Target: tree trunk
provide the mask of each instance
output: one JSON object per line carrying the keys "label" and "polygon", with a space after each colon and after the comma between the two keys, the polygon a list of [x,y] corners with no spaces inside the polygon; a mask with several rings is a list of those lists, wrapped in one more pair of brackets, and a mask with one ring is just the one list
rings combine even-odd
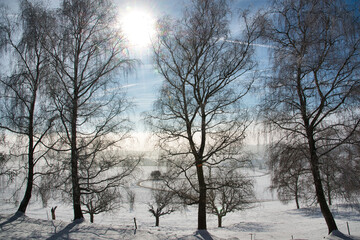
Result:
{"label": "tree trunk", "polygon": [[[77,110],[78,112],[77,103],[77,97],[74,97],[73,102],[72,116],[71,123],[71,166],[72,186],[73,200],[74,220],[75,220],[84,218],[82,212],[81,207],[81,203],[80,199],[81,195],[80,190],[78,172],[78,160],[77,137]],[[75,86],[74,92],[74,96],[78,96],[77,89]]]}
{"label": "tree trunk", "polygon": [[311,169],[313,176],[315,187],[316,192],[317,200],[320,206],[321,211],[327,224],[329,234],[335,230],[338,230],[335,220],[330,210],[325,197],[324,191],[320,174],[319,163],[314,140],[310,137],[309,140],[310,151],[311,157],[310,156],[311,165]]}
{"label": "tree trunk", "polygon": [[156,222],[155,226],[158,227],[159,225],[159,216],[155,216],[156,220]]}
{"label": "tree trunk", "polygon": [[28,136],[28,169],[27,184],[25,192],[23,199],[20,204],[18,211],[24,213],[25,215],[26,210],[32,195],[33,182],[34,174],[34,147],[33,130],[34,132],[33,125],[33,120],[35,105],[34,101],[31,107],[29,119]]}
{"label": "tree trunk", "polygon": [[[74,216],[74,220],[83,218],[83,216],[80,203],[80,191],[78,175],[77,176],[78,172],[77,159],[73,159],[73,156],[72,156],[72,160],[71,164],[72,168],[72,182],[73,204]],[[76,154],[71,153],[73,154],[71,155],[76,155]]]}
{"label": "tree trunk", "polygon": [[295,200],[297,208],[298,209],[300,209],[299,201],[298,192],[298,181],[296,181],[295,192]]}
{"label": "tree trunk", "polygon": [[206,216],[206,186],[203,172],[203,168],[201,163],[198,163],[197,166],[197,173],[199,185],[199,193],[198,214],[198,230],[205,230],[207,229]]}
{"label": "tree trunk", "polygon": [[[25,193],[23,198],[18,209],[19,212],[25,213],[30,200],[32,195],[33,182],[34,172],[34,163],[33,154],[31,150],[28,155],[28,169],[27,184]],[[32,144],[31,147],[32,149]],[[30,150],[30,147],[29,148]]]}
{"label": "tree trunk", "polygon": [[93,223],[94,221],[94,214],[92,213],[90,213],[90,222]]}
{"label": "tree trunk", "polygon": [[219,228],[222,227],[222,216],[220,215],[218,215],[218,226]]}
{"label": "tree trunk", "polygon": [[299,201],[297,192],[295,195],[296,206],[298,210],[299,209],[300,209]]}

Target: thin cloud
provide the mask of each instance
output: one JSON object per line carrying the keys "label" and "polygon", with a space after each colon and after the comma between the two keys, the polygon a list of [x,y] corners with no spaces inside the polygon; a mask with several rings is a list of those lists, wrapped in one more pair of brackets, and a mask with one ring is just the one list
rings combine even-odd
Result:
{"label": "thin cloud", "polygon": [[124,85],[119,88],[129,88],[140,85],[138,84],[126,84],[128,85]]}

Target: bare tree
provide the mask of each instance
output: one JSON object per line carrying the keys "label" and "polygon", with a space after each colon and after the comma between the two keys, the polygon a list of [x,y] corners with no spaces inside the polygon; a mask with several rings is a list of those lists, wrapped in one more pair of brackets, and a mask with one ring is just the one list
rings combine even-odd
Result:
{"label": "bare tree", "polygon": [[[324,188],[327,194],[326,195],[329,205],[331,205],[333,199],[339,200],[343,200],[355,207],[359,208],[360,191],[360,182],[358,176],[360,172],[359,147],[356,143],[349,144],[343,145],[335,151],[325,157],[325,158],[322,162],[322,169],[321,169],[325,185]],[[357,139],[358,132],[352,137]],[[346,159],[343,161],[336,161],[339,159]]]}
{"label": "bare tree", "polygon": [[[322,158],[345,142],[358,126],[360,119],[357,115],[358,102],[352,100],[352,96],[359,85],[358,75],[359,71],[359,47],[360,41],[358,28],[359,23],[355,13],[347,9],[346,5],[341,1],[310,0],[302,1],[275,1],[269,14],[271,19],[268,23],[267,39],[272,46],[273,72],[272,77],[267,78],[267,88],[263,106],[264,118],[280,132],[282,141],[286,142],[290,139],[297,139],[301,142],[306,143],[307,154],[319,205],[328,227],[329,233],[337,229],[334,218],[329,208],[325,197],[320,165]],[[323,141],[326,136],[327,141]]]}
{"label": "bare tree", "polygon": [[119,152],[110,152],[109,150],[106,152],[98,152],[94,151],[94,156],[84,159],[80,159],[79,168],[79,182],[81,197],[81,203],[87,208],[82,212],[90,214],[90,221],[93,222],[95,214],[114,210],[120,207],[121,196],[120,195],[120,188],[125,185],[126,182],[131,176],[140,161],[140,158],[125,156],[121,156]]}
{"label": "bare tree", "polygon": [[127,196],[127,200],[129,204],[129,210],[131,213],[134,209],[135,205],[135,200],[136,196],[135,192],[128,187],[125,188]]}
{"label": "bare tree", "polygon": [[[89,155],[82,154],[79,160],[78,174],[80,193],[81,195],[80,200],[83,207],[82,212],[90,215],[90,222],[93,223],[95,215],[105,212],[110,212],[119,208],[121,203],[122,197],[120,192],[123,187],[127,185],[128,181],[132,179],[138,165],[141,159],[139,156],[131,156],[125,153],[122,153],[116,149],[109,148],[103,151],[93,151],[93,149],[87,149],[93,154]],[[50,193],[48,191],[57,191],[61,193],[65,201],[72,201],[72,180],[71,175],[68,174],[68,167],[69,161],[59,161],[60,165],[56,166],[56,172],[52,176],[55,180],[48,179],[48,183],[51,187],[44,190],[45,195]],[[62,153],[60,156],[64,156]]]}
{"label": "bare tree", "polygon": [[[346,148],[347,155],[347,160],[345,164],[341,165],[340,183],[340,191],[343,195],[342,196],[349,202],[356,206],[357,210],[360,211],[360,181],[358,177],[360,173],[360,145],[359,144],[355,145],[351,145]],[[358,137],[359,132],[357,132]]]}
{"label": "bare tree", "polygon": [[[159,147],[163,151],[165,160],[177,175],[187,178],[190,184],[197,193],[198,215],[198,230],[206,229],[206,197],[207,185],[203,167],[207,165],[215,165],[227,160],[237,158],[242,150],[240,146],[245,136],[245,130],[250,122],[248,114],[241,102],[251,87],[253,79],[249,72],[256,66],[251,58],[253,51],[252,44],[257,37],[256,24],[249,21],[244,13],[245,30],[243,39],[237,41],[229,39],[229,30],[228,25],[230,12],[226,0],[194,0],[181,19],[175,21],[168,18],[159,21],[159,36],[154,45],[155,62],[157,68],[164,80],[159,97],[155,104],[154,111],[147,116],[148,123],[153,129],[158,139]],[[195,173],[196,185],[190,178],[191,173]]]}
{"label": "bare tree", "polygon": [[297,209],[300,209],[300,199],[306,202],[312,197],[308,196],[314,191],[311,190],[312,186],[311,179],[309,182],[309,178],[311,174],[309,167],[306,150],[300,143],[285,144],[281,142],[273,145],[269,147],[270,155],[268,165],[272,174],[271,183],[272,181],[270,188],[273,190],[277,189],[278,199],[284,203],[287,203],[291,200],[295,200]]}
{"label": "bare tree", "polygon": [[175,192],[170,190],[171,189],[167,189],[166,185],[161,181],[157,181],[158,183],[151,190],[153,202],[148,203],[149,208],[149,212],[155,217],[155,226],[159,226],[159,221],[161,216],[167,215],[170,214],[175,211],[175,204],[174,200],[175,196]]}
{"label": "bare tree", "polygon": [[114,188],[107,188],[107,189],[101,192],[96,192],[87,194],[83,194],[81,197],[81,201],[85,208],[83,212],[90,215],[90,222],[93,223],[94,221],[94,215],[104,212],[109,212],[119,208],[120,207],[121,197],[120,192],[119,194],[118,189]]}
{"label": "bare tree", "polygon": [[[272,173],[272,183],[270,188],[277,191],[280,201],[287,203],[291,200],[295,200],[297,208],[300,209],[300,200],[307,204],[313,204],[315,195],[310,168],[308,162],[309,162],[306,150],[298,143],[290,143],[286,145],[283,143],[275,144],[270,147],[270,156],[268,164]],[[354,178],[350,182],[348,179],[357,177],[354,176],[356,169],[349,171],[349,165],[354,167],[352,158],[349,154],[347,148],[343,145],[325,155],[321,158],[319,163],[321,176],[324,186],[324,191],[328,204],[332,205],[334,199],[350,202],[352,198],[350,196],[352,191],[345,190],[344,186],[354,185]],[[346,162],[337,160],[345,157]]]}
{"label": "bare tree", "polygon": [[249,178],[236,171],[236,169],[232,168],[228,169],[219,169],[215,173],[211,175],[209,180],[210,184],[208,192],[208,211],[218,217],[218,227],[222,227],[222,219],[229,213],[236,211],[248,209],[252,207],[255,200],[255,194],[253,188],[253,181]]}
{"label": "bare tree", "polygon": [[[17,62],[10,61],[13,65],[10,64],[7,69],[14,69],[11,73],[5,72],[6,76],[2,76],[0,82],[2,86],[1,103],[0,128],[4,129],[12,135],[22,136],[25,140],[27,160],[27,164],[23,166],[27,171],[26,180],[26,188],[24,196],[18,209],[19,212],[25,213],[32,195],[35,175],[40,174],[35,172],[35,167],[47,151],[41,149],[43,141],[53,124],[53,115],[47,110],[47,104],[45,94],[45,81],[50,73],[48,56],[43,46],[44,36],[44,27],[51,28],[48,24],[49,17],[44,9],[38,4],[33,4],[26,0],[22,0],[20,6],[20,13],[18,19],[8,12],[3,12],[0,29],[3,37],[3,45],[10,53],[8,57],[16,59]],[[21,149],[17,145],[16,156],[20,155]]]}
{"label": "bare tree", "polygon": [[0,152],[0,188],[3,192],[3,189],[6,189],[15,179],[19,174],[19,168],[15,168],[12,166],[13,164],[9,155]]}
{"label": "bare tree", "polygon": [[111,147],[118,146],[120,141],[128,137],[130,126],[128,120],[124,114],[129,106],[124,97],[120,92],[119,81],[112,76],[115,71],[120,70],[125,71],[129,70],[134,62],[125,54],[125,46],[123,37],[118,30],[114,29],[115,13],[113,5],[108,0],[64,0],[60,8],[56,13],[57,24],[55,31],[49,32],[47,36],[50,42],[47,49],[51,57],[51,62],[55,75],[51,82],[51,93],[55,107],[60,117],[58,133],[59,137],[62,141],[61,151],[66,151],[70,153],[70,159],[68,163],[69,176],[71,176],[74,219],[82,219],[81,200],[82,188],[81,184],[82,178],[79,174],[79,164],[87,159],[96,157],[99,153]]}
{"label": "bare tree", "polygon": [[6,165],[8,161],[8,159],[4,153],[0,152],[0,176],[5,175],[7,174],[6,169],[7,171],[6,166]]}
{"label": "bare tree", "polygon": [[331,206],[333,203],[333,199],[342,197],[341,191],[342,193],[341,184],[347,183],[341,181],[341,174],[343,167],[340,165],[344,165],[337,160],[344,157],[346,160],[345,154],[340,152],[344,150],[343,147],[338,147],[337,149],[326,155],[320,160],[320,169],[322,178],[324,185],[324,189],[328,203]]}
{"label": "bare tree", "polygon": [[54,192],[53,186],[51,185],[51,181],[47,181],[49,178],[50,177],[55,177],[51,174],[49,174],[48,177],[43,176],[41,179],[39,184],[35,184],[37,187],[35,192],[37,196],[40,196],[42,204],[44,208],[48,206],[48,201],[51,199],[52,195],[51,193]]}

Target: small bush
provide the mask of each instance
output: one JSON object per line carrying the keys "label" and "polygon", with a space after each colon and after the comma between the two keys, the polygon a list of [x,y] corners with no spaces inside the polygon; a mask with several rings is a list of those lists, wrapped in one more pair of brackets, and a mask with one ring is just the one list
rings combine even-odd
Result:
{"label": "small bush", "polygon": [[150,175],[152,179],[157,180],[159,180],[161,177],[161,172],[157,170],[153,171],[152,171]]}

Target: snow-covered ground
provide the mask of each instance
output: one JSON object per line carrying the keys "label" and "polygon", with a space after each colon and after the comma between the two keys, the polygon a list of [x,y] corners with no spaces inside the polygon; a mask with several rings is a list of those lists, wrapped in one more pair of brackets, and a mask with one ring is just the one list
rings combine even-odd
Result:
{"label": "snow-covered ground", "polygon": [[[197,232],[197,208],[191,206],[160,218],[160,227],[154,227],[155,219],[147,210],[147,205],[151,197],[149,182],[143,182],[140,186],[134,182],[132,189],[136,193],[134,210],[130,211],[128,203],[124,202],[122,208],[112,213],[96,215],[94,224],[89,223],[86,214],[87,221],[76,224],[71,221],[73,214],[71,206],[67,206],[58,202],[50,202],[47,208],[43,208],[40,201],[35,201],[29,206],[26,216],[13,216],[16,210],[15,204],[5,203],[1,196],[0,215],[0,239],[151,239],[222,239],[267,240],[274,239],[278,240],[305,239],[311,240],[328,239],[345,239],[334,236],[327,236],[327,227],[319,209],[315,208],[304,208],[297,210],[294,203],[283,205],[268,190],[269,176],[259,171],[250,172],[255,177],[257,197],[260,201],[254,208],[229,214],[223,219],[223,228],[217,228],[217,217],[208,214],[208,232]],[[343,233],[348,233],[348,224],[352,239],[360,239],[360,213],[344,206],[335,204],[332,208],[339,230]],[[148,178],[154,167],[143,167],[142,179]],[[50,220],[50,207],[58,206],[56,210],[57,221]],[[134,219],[135,217],[138,229],[134,231]],[[6,191],[0,194],[6,195]]]}

